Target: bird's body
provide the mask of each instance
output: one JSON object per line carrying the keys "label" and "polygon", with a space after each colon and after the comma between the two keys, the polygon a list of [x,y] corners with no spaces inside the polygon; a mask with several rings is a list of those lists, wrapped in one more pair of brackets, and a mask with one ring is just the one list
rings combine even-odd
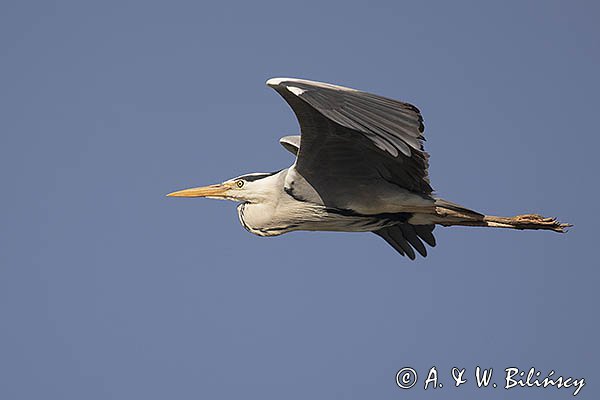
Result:
{"label": "bird's body", "polygon": [[169,196],[188,197],[209,197],[239,201],[238,213],[241,224],[251,233],[262,236],[274,236],[296,230],[322,231],[372,232],[382,237],[400,253],[414,259],[416,249],[421,255],[426,256],[424,242],[434,247],[435,241],[432,232],[436,224],[499,227],[519,229],[546,229],[561,232],[569,225],[533,214],[507,218],[487,216],[434,196],[428,177],[428,155],[423,148],[423,121],[418,109],[410,104],[339,86],[293,78],[277,78],[267,81],[291,106],[299,120],[302,136],[286,136],[280,140],[282,145],[296,156],[294,165],[274,173],[257,173],[241,176],[217,185],[174,192]]}
{"label": "bird's body", "polygon": [[293,166],[254,182],[261,187],[256,189],[265,194],[260,202],[243,202],[237,207],[241,224],[250,232],[262,236],[274,236],[296,230],[319,231],[340,231],[369,232],[401,222],[408,222],[410,217],[414,217],[413,211],[418,208],[434,207],[434,201],[409,193],[405,189],[394,187],[382,181],[378,188],[376,181],[372,183],[370,189],[364,190],[359,187],[354,188],[358,194],[354,203],[334,204],[326,205],[319,197],[317,192],[310,188],[307,182],[302,183],[303,187],[302,193],[313,193],[309,201],[296,194],[294,188],[302,178]]}

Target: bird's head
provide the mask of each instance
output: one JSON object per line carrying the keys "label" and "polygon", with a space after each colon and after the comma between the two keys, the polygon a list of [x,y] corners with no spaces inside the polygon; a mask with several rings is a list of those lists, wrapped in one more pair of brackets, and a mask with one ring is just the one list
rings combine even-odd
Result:
{"label": "bird's head", "polygon": [[217,199],[230,200],[238,202],[260,203],[266,201],[271,197],[273,192],[277,187],[277,173],[252,173],[230,179],[222,183],[201,187],[186,189],[170,193],[166,196],[173,197],[203,197]]}

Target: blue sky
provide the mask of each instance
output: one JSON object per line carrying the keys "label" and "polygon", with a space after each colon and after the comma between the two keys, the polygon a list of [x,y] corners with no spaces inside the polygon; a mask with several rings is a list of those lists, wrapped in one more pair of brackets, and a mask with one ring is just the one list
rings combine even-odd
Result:
{"label": "blue sky", "polygon": [[[578,398],[598,397],[598,321],[597,200],[599,79],[599,6],[592,2],[372,2],[193,2],[189,1],[5,2],[0,7],[0,178],[2,183],[0,237],[0,397],[4,399],[325,398],[505,398],[564,399],[572,396],[569,389],[476,389],[472,383],[451,388],[450,367],[493,367],[499,384],[503,369],[513,366],[587,379]],[[427,258],[412,262],[399,256],[376,235],[299,232],[268,239],[251,236],[238,223],[234,204],[210,200],[165,198],[171,190],[217,182],[247,172],[279,170],[294,160],[277,142],[279,137],[299,132],[294,116],[282,99],[263,83],[272,76],[291,76],[339,83],[417,104],[424,115],[432,184],[440,196],[483,212],[501,215],[536,212],[576,224],[567,235],[472,228],[436,228],[437,246]],[[420,374],[419,386],[404,392],[395,385],[395,372],[409,365]],[[445,388],[422,390],[423,375],[435,364]]]}

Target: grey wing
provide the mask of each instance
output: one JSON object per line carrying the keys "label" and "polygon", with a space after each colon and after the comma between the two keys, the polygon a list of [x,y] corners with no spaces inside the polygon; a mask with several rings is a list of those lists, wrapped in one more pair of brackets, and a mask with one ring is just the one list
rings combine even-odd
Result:
{"label": "grey wing", "polygon": [[287,136],[283,137],[279,140],[280,144],[287,150],[292,153],[292,154],[297,155],[299,150],[301,137],[299,136],[301,135],[290,135],[292,136]]}
{"label": "grey wing", "polygon": [[409,191],[427,196],[432,192],[428,176],[428,155],[423,149],[423,122],[419,110],[410,104],[363,92],[330,84],[290,78],[278,78],[267,81],[288,103],[296,115],[302,132],[300,145],[295,168],[313,187],[326,202],[342,194],[351,195],[352,190],[361,190],[364,186],[380,180],[396,185]]}

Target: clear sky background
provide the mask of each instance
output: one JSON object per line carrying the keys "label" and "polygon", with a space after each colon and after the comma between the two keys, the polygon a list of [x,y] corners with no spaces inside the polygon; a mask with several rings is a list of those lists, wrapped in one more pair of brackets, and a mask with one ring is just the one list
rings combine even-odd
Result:
{"label": "clear sky background", "polygon": [[[474,389],[473,367],[494,367],[494,381],[501,385],[504,368],[513,366],[587,379],[579,398],[597,398],[600,393],[598,302],[598,197],[600,9],[596,2],[355,2],[47,1],[29,2],[3,1],[0,8],[0,387],[0,399],[294,399],[503,398],[570,399],[573,389]],[[432,183],[439,195],[483,212],[504,215],[534,211],[576,224],[568,234],[465,228],[436,228],[438,245],[427,258],[410,262],[373,234],[295,233],[268,239],[252,236],[239,225],[234,204],[212,200],[165,198],[169,191],[217,182],[248,172],[277,170],[292,164],[292,156],[277,144],[278,137],[299,132],[296,120],[284,101],[263,82],[273,76],[301,77],[346,85],[415,103],[424,113]],[[414,367],[421,377],[417,387],[404,392],[395,385],[395,373],[404,366]],[[422,391],[424,374],[434,364],[439,370],[442,389]],[[448,371],[454,366],[467,368],[468,384],[454,389]]]}

